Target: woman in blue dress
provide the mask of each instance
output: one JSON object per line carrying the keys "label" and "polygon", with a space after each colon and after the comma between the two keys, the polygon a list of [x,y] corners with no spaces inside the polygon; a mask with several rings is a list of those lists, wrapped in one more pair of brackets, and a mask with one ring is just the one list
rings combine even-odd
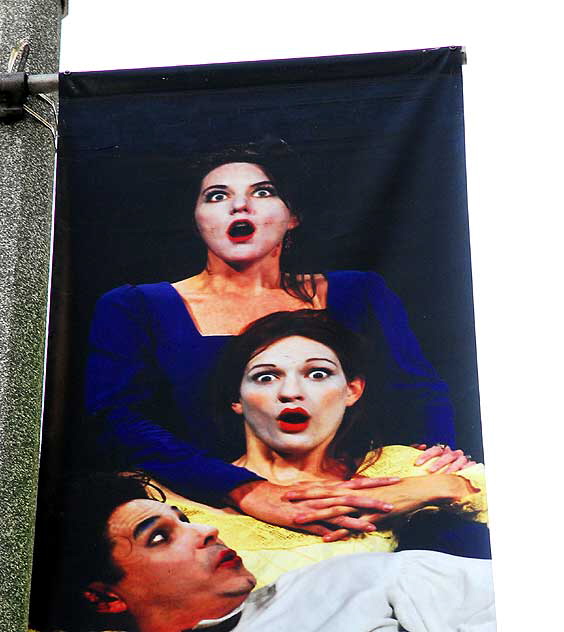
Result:
{"label": "woman in blue dress", "polygon": [[[206,385],[217,360],[227,341],[251,322],[271,312],[304,309],[327,309],[333,318],[368,336],[372,344],[384,349],[387,360],[383,369],[389,393],[397,393],[397,401],[407,402],[405,419],[390,418],[389,428],[408,428],[410,443],[453,442],[453,414],[446,386],[422,353],[400,301],[376,272],[336,271],[320,275],[288,272],[289,241],[303,220],[277,175],[287,149],[266,152],[253,145],[228,149],[204,161],[194,213],[195,226],[207,249],[207,262],[201,273],[177,282],[122,286],[107,293],[98,301],[90,333],[86,391],[86,411],[99,428],[100,444],[115,466],[143,469],[175,492],[211,503],[229,503],[245,513],[274,524],[292,527],[299,506],[284,499],[288,488],[279,488],[245,469],[223,462],[220,436],[211,418]],[[374,527],[359,517],[349,515],[328,526],[314,523],[306,529],[325,536],[332,527],[367,531]],[[435,467],[455,462],[463,453],[435,446],[422,454],[421,463],[441,453],[443,458]],[[353,486],[390,484],[384,481],[348,482],[345,487],[327,487],[327,495],[336,497]],[[406,433],[396,437],[392,431],[388,440],[406,441]],[[374,510],[387,510],[374,499]]]}

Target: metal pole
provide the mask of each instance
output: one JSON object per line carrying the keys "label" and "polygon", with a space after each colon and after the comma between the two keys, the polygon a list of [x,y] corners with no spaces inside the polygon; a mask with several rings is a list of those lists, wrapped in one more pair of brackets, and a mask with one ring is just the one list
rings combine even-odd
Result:
{"label": "metal pole", "polygon": [[58,88],[58,74],[54,73],[52,74],[43,74],[29,75],[27,83],[30,94],[47,93],[57,92]]}
{"label": "metal pole", "polygon": [[[27,624],[34,527],[40,434],[41,403],[48,289],[54,162],[54,147],[50,131],[31,116],[25,116],[21,121],[0,125],[0,433],[0,548],[3,569],[0,575],[0,629],[4,632],[26,632]],[[57,73],[61,16],[67,5],[59,0],[1,0],[0,21],[0,72],[6,72],[11,49],[25,39],[30,45],[30,54],[25,71],[31,73]]]}

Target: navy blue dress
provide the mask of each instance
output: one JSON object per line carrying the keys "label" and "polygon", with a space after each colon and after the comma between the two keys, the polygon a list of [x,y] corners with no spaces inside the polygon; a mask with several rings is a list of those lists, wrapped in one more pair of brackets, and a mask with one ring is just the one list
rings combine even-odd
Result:
{"label": "navy blue dress", "polygon": [[[218,458],[218,432],[212,420],[206,395],[209,377],[230,336],[201,336],[180,296],[168,282],[137,286],[127,285],[108,292],[98,300],[91,328],[86,379],[86,408],[93,421],[99,425],[100,446],[119,467],[140,467],[177,492],[199,500],[220,499],[241,483],[261,478],[248,470],[228,464]],[[453,413],[446,386],[423,355],[415,337],[409,327],[406,313],[398,297],[388,289],[380,276],[372,272],[339,271],[326,274],[328,284],[327,309],[335,319],[369,338],[377,351],[385,355],[387,387],[403,401],[409,401],[409,442],[454,443]],[[396,443],[407,442],[398,429]]]}

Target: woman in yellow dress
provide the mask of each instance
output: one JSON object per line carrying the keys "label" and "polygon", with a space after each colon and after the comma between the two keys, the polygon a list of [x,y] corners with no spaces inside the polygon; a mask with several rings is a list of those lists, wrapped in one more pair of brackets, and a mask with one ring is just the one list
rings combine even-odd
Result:
{"label": "woman in yellow dress", "polygon": [[[483,465],[467,463],[462,470],[457,462],[434,473],[414,465],[420,451],[404,446],[375,447],[373,415],[363,416],[363,396],[366,386],[363,341],[355,334],[329,318],[323,310],[302,310],[295,312],[279,312],[260,319],[251,325],[229,345],[215,379],[215,397],[226,443],[242,454],[233,463],[245,467],[277,485],[293,485],[289,500],[310,499],[311,508],[328,519],[354,512],[342,490],[343,480],[355,485],[362,478],[390,477],[389,484],[378,488],[355,490],[355,495],[365,494],[368,502],[376,498],[386,503],[382,511],[369,517],[376,525],[373,532],[346,539],[347,531],[338,529],[322,540],[310,534],[275,526],[235,512],[229,508],[214,508],[167,493],[168,501],[180,506],[193,522],[212,523],[219,528],[223,540],[241,553],[246,566],[257,576],[260,585],[273,581],[280,573],[339,554],[366,551],[394,551],[398,545],[397,529],[416,512],[445,510],[458,513],[472,520],[486,523],[487,513]],[[311,483],[317,481],[339,485],[339,504],[327,499],[327,487],[317,493]],[[307,525],[311,519],[306,510],[295,522]],[[304,481],[304,492],[294,491]]]}

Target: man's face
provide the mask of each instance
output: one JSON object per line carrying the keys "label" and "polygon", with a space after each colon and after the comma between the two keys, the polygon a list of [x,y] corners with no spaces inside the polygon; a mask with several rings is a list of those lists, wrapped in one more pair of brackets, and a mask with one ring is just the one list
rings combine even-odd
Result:
{"label": "man's face", "polygon": [[112,560],[124,572],[124,576],[112,588],[124,601],[134,616],[139,617],[141,612],[145,613],[163,610],[171,614],[179,611],[193,614],[196,622],[204,618],[218,618],[228,613],[243,601],[255,585],[255,579],[245,568],[236,553],[228,548],[217,538],[218,532],[214,527],[192,523],[176,508],[150,499],[137,499],[119,506],[111,515],[107,524],[107,532],[112,546]]}

